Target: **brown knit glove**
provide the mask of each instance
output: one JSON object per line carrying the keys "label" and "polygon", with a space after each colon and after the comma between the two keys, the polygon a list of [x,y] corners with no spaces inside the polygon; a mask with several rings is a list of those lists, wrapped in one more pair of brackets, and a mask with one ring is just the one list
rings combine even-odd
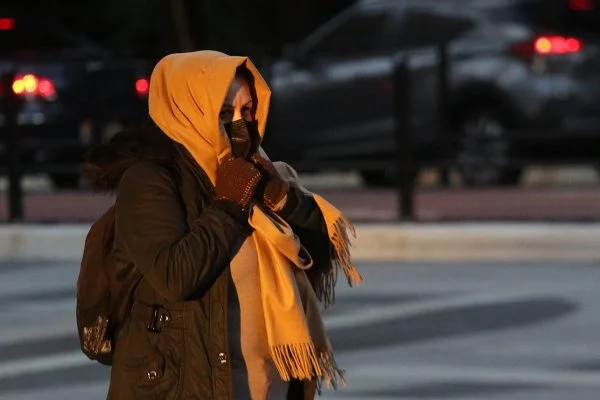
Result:
{"label": "brown knit glove", "polygon": [[287,194],[290,186],[282,179],[271,162],[257,155],[251,156],[251,161],[258,169],[264,177],[263,182],[258,188],[256,194],[259,199],[271,210],[276,211],[277,207]]}
{"label": "brown knit glove", "polygon": [[262,178],[261,172],[250,162],[240,157],[230,157],[222,162],[218,170],[215,189],[217,200],[227,200],[233,202],[241,207],[244,211],[248,210],[251,201],[255,194],[256,189]]}

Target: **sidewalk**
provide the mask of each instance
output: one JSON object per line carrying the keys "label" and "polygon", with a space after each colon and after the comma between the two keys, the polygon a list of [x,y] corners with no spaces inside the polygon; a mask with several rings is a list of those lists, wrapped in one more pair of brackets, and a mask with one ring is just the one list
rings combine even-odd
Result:
{"label": "sidewalk", "polygon": [[[397,195],[393,189],[368,190],[359,188],[326,189],[318,192],[337,205],[356,225],[358,236],[353,253],[356,261],[488,261],[595,262],[600,260],[600,186],[575,187],[466,190],[421,189],[416,195],[416,210],[418,223],[397,223]],[[72,261],[80,259],[84,239],[91,222],[100,216],[114,201],[113,197],[80,191],[51,193],[46,192],[28,193],[25,199],[25,225],[0,224],[0,261],[35,259]],[[0,193],[0,220],[6,220],[6,193]]]}
{"label": "sidewalk", "polygon": [[[541,262],[594,263],[600,261],[600,247],[597,242],[600,235],[600,223],[586,224],[544,223],[450,223],[446,224],[360,224],[356,225],[358,238],[352,251],[354,260],[358,262],[391,261],[414,261],[495,262],[501,261],[518,262]],[[69,225],[0,225],[0,268],[2,262],[36,260],[76,262],[80,260],[85,236],[89,228],[89,224]]]}

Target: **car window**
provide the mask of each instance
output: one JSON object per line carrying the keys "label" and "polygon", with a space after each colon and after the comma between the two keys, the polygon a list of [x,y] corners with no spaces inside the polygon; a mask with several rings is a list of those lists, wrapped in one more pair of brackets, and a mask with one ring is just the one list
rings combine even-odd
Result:
{"label": "car window", "polygon": [[378,12],[360,13],[349,14],[344,18],[337,21],[337,24],[312,43],[305,55],[310,59],[351,57],[358,57],[370,54],[376,52],[380,47],[382,31],[390,15],[383,11]]}
{"label": "car window", "polygon": [[396,49],[408,49],[413,48],[435,46],[456,38],[475,27],[476,22],[471,16],[424,9],[410,8],[405,10],[391,26],[391,28],[386,34],[386,47],[390,47]]}

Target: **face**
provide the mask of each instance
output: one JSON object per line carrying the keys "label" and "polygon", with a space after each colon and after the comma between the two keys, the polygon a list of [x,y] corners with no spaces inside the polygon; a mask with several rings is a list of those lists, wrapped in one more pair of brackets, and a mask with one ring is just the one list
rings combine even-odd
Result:
{"label": "face", "polygon": [[254,105],[252,100],[251,91],[247,81],[242,78],[236,78],[232,83],[230,87],[220,113],[219,116],[221,124],[225,124],[242,119],[250,122],[254,120],[253,109]]}
{"label": "face", "polygon": [[232,154],[237,157],[248,158],[257,152],[261,141],[257,123],[255,119],[253,99],[250,87],[247,80],[236,78],[231,84],[219,116],[221,128],[223,132],[229,139]]}

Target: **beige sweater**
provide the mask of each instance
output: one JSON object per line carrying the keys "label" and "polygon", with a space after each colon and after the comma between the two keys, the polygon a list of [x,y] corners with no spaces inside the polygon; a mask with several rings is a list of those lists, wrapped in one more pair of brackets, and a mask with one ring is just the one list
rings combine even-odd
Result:
{"label": "beige sweater", "polygon": [[233,400],[286,400],[289,383],[281,380],[269,353],[261,297],[257,257],[253,240],[251,235],[243,244],[231,263],[231,276],[228,300],[228,330],[232,376]]}

